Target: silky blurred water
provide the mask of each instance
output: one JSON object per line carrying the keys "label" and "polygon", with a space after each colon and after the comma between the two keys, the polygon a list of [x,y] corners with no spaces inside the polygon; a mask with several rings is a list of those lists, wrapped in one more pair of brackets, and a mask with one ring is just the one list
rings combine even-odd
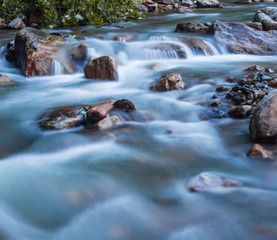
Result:
{"label": "silky blurred water", "polygon": [[[277,239],[277,233],[277,166],[275,161],[261,161],[246,157],[245,153],[252,144],[248,136],[248,119],[238,120],[227,118],[204,121],[199,117],[208,109],[201,104],[211,100],[217,86],[225,82],[226,77],[238,74],[247,67],[256,64],[276,67],[277,56],[232,55],[209,36],[195,34],[173,33],[177,23],[196,20],[202,22],[217,20],[227,21],[250,22],[255,12],[269,4],[245,5],[236,5],[227,2],[228,9],[205,9],[183,14],[175,13],[150,17],[144,20],[118,24],[101,28],[87,27],[64,31],[76,34],[79,38],[71,39],[65,48],[69,50],[83,42],[89,46],[89,57],[94,58],[106,55],[115,56],[119,62],[119,78],[118,82],[94,81],[85,79],[81,65],[77,74],[65,75],[59,62],[54,62],[52,69],[57,75],[25,78],[17,68],[6,61],[1,48],[0,72],[8,75],[18,85],[0,88],[0,239],[15,239],[104,240],[197,240],[201,239],[214,240]],[[78,128],[62,131],[40,131],[35,119],[50,108],[74,104],[96,104],[103,99],[130,99],[138,110],[134,118],[117,128],[104,131],[94,131]],[[187,185],[194,176],[205,171],[242,181],[243,185],[239,190],[226,194],[189,193]],[[180,72],[184,78],[188,89],[168,92],[152,92],[148,89],[161,75],[169,72]],[[196,52],[177,38],[181,37],[195,37],[203,40],[210,52]],[[181,60],[175,51],[166,51],[154,49],[158,44],[175,44],[185,51],[189,57]],[[131,34],[133,42],[114,41],[113,36]],[[2,43],[14,38],[15,32],[3,32],[0,36]],[[271,145],[269,149],[274,150],[275,145]]]}

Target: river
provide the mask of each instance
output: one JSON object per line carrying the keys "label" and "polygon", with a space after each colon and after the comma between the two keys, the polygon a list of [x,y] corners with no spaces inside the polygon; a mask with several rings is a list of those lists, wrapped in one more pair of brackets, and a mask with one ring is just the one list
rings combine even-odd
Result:
{"label": "river", "polygon": [[[0,72],[8,75],[10,79],[17,82],[16,86],[0,88],[0,158],[0,239],[25,240],[29,239],[80,240],[214,240],[277,239],[277,166],[275,161],[262,161],[247,157],[246,153],[252,144],[248,132],[249,119],[233,119],[229,118],[204,120],[199,116],[208,109],[204,103],[211,100],[217,85],[226,84],[226,77],[235,75],[251,65],[271,66],[276,68],[277,56],[232,55],[222,46],[215,43],[211,37],[197,34],[174,33],[176,24],[187,21],[197,21],[204,22],[217,20],[233,22],[251,22],[255,12],[267,6],[277,4],[237,5],[226,3],[226,9],[204,9],[185,14],[173,13],[151,16],[143,20],[116,24],[100,28],[84,27],[72,30],[62,30],[82,37],[70,40],[69,48],[82,42],[90,46],[91,57],[107,55],[116,57],[119,61],[119,80],[115,82],[90,81],[84,78],[83,70],[67,76],[57,62],[53,67],[54,76],[31,77],[25,78],[19,70],[6,61],[2,53],[0,60]],[[133,102],[141,115],[141,120],[130,121],[115,129],[104,131],[90,131],[81,127],[62,131],[41,131],[35,119],[50,108],[74,104],[96,104],[102,99],[119,99],[126,98]],[[237,190],[226,194],[191,193],[188,189],[188,182],[203,171],[238,180],[244,185]],[[181,44],[177,37],[196,37],[204,40],[212,53],[194,52],[184,45],[187,50],[188,59],[179,59],[175,52],[144,49],[154,44],[163,43]],[[187,86],[185,90],[165,92],[151,92],[148,87],[165,72],[180,72],[184,78]],[[113,36],[131,34],[134,41],[113,41]],[[4,32],[0,34],[1,43],[14,38],[15,32]],[[276,146],[270,144],[269,149],[274,151]],[[155,63],[156,68],[150,68]]]}

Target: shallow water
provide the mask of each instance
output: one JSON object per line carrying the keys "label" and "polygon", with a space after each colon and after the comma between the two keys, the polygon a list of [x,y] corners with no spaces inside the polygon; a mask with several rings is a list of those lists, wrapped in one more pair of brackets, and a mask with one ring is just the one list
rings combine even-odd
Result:
{"label": "shallow water", "polygon": [[[4,239],[45,239],[146,240],[197,240],[201,239],[214,240],[277,239],[277,233],[277,173],[276,161],[261,161],[246,157],[245,153],[251,145],[248,135],[248,120],[236,120],[228,118],[204,121],[199,116],[208,109],[200,103],[210,101],[215,92],[216,86],[225,83],[226,77],[238,74],[246,67],[256,64],[276,67],[277,56],[233,55],[213,41],[211,37],[173,32],[177,23],[188,21],[211,21],[216,20],[250,22],[256,11],[270,4],[246,5],[234,5],[227,2],[228,8],[203,10],[182,14],[173,13],[161,16],[153,16],[143,20],[98,28],[88,27],[67,31],[82,36],[82,40],[71,40],[68,50],[81,42],[90,46],[89,56],[94,58],[104,55],[115,56],[119,61],[119,81],[113,82],[87,81],[81,69],[75,75],[65,75],[59,63],[55,62],[52,68],[57,75],[25,78],[18,69],[8,63],[1,57],[0,72],[7,75],[19,85],[0,89],[0,158],[0,236]],[[118,128],[99,132],[79,128],[63,131],[41,131],[35,123],[38,116],[53,107],[75,104],[94,104],[109,98],[118,99],[127,98],[135,104],[143,121],[130,121]],[[229,194],[211,194],[189,193],[187,185],[194,176],[205,171],[239,180],[245,186]],[[168,72],[180,72],[184,77],[188,89],[163,93],[151,92],[148,87],[163,74]],[[192,37],[203,39],[211,53],[195,51],[179,41],[177,37]],[[174,51],[157,51],[151,47],[161,43],[176,44],[187,52],[188,59],[179,59]],[[130,42],[117,42],[112,40],[114,36],[128,33],[135,39]],[[2,33],[1,42],[14,38],[14,33]],[[149,67],[154,64],[158,64],[156,70]],[[274,150],[275,145],[270,145],[269,149]]]}

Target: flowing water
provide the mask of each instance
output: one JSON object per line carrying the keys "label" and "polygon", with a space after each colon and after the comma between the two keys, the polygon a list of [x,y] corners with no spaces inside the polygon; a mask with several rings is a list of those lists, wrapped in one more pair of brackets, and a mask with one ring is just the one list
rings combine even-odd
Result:
{"label": "flowing water", "polygon": [[[275,161],[261,161],[248,158],[245,154],[251,145],[248,135],[248,119],[240,120],[227,118],[204,121],[199,116],[208,109],[201,104],[212,99],[216,86],[225,83],[226,77],[235,75],[248,66],[256,64],[276,67],[277,56],[232,55],[222,46],[215,43],[211,37],[195,34],[173,33],[177,23],[196,20],[203,22],[217,20],[239,22],[250,22],[255,11],[269,5],[233,5],[227,3],[228,8],[202,10],[184,14],[174,13],[150,17],[144,20],[107,26],[100,29],[88,27],[71,31],[82,38],[71,39],[68,48],[84,43],[90,46],[88,57],[94,58],[105,55],[115,56],[119,62],[119,80],[115,82],[90,81],[84,78],[82,66],[77,74],[65,75],[59,62],[53,63],[52,70],[56,75],[24,78],[19,69],[5,61],[2,48],[0,72],[8,75],[17,85],[0,89],[0,158],[0,239],[7,239],[108,240],[214,240],[277,239],[277,166]],[[105,131],[94,131],[78,128],[62,131],[41,131],[35,123],[39,115],[53,107],[75,104],[96,104],[102,99],[130,99],[137,107],[141,121],[128,121],[119,128]],[[209,172],[241,181],[244,185],[239,190],[226,194],[189,193],[187,185],[192,178],[203,172]],[[148,87],[165,72],[178,72],[183,75],[187,86],[186,90],[166,92],[151,92]],[[198,51],[180,41],[179,37],[195,37],[203,40],[208,50]],[[179,59],[178,51],[155,48],[160,44],[172,44],[186,52],[188,59]],[[133,41],[112,41],[115,35],[133,35]],[[14,32],[4,32],[1,36],[2,43],[14,37]],[[269,145],[270,150],[274,150],[275,145]]]}

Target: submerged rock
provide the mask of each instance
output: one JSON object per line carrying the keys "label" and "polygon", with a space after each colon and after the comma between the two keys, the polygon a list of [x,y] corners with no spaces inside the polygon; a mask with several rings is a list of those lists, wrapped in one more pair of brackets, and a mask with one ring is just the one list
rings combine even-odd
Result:
{"label": "submerged rock", "polygon": [[42,115],[39,119],[39,126],[43,129],[62,130],[75,127],[81,126],[83,123],[84,118],[83,117],[83,107],[81,106],[65,106],[57,108],[56,109],[47,113]]}
{"label": "submerged rock", "polygon": [[227,193],[236,190],[237,188],[242,186],[242,184],[238,181],[207,173],[203,173],[199,175],[194,179],[194,180],[189,183],[189,187],[190,191],[195,192],[202,192],[221,193]]}
{"label": "submerged rock", "polygon": [[16,85],[16,83],[10,80],[8,76],[4,74],[0,74],[0,86],[1,86],[3,87]]}
{"label": "submerged rock", "polygon": [[117,66],[117,62],[115,58],[110,56],[105,56],[92,60],[90,60],[84,69],[85,75],[85,77],[90,79],[105,80],[117,80],[118,78]]}
{"label": "submerged rock", "polygon": [[172,73],[161,77],[163,78],[156,84],[150,87],[150,90],[161,91],[167,91],[176,90],[180,90],[185,88],[185,83],[182,78],[182,76],[178,73]]}
{"label": "submerged rock", "polygon": [[243,53],[261,55],[277,55],[277,31],[271,31],[269,32],[256,30],[242,23],[225,23],[218,21],[214,21],[208,31],[208,33],[213,34],[218,42],[222,44],[232,53]]}
{"label": "submerged rock", "polygon": [[74,69],[73,65],[68,60],[65,56],[64,58],[59,54],[55,56],[60,46],[66,41],[60,37],[48,34],[33,28],[27,27],[17,32],[15,40],[15,56],[17,65],[21,68],[25,76],[32,76],[49,75],[53,74],[52,68],[52,64],[54,60],[58,58],[62,58],[62,62],[61,63],[65,73],[73,73]]}
{"label": "submerged rock", "polygon": [[87,60],[88,56],[88,52],[87,54],[88,49],[88,45],[84,44],[79,44],[78,46],[74,47],[70,50],[70,55],[73,61],[80,63],[84,63]]}
{"label": "submerged rock", "polygon": [[269,159],[273,158],[273,155],[259,144],[254,144],[249,150],[248,149],[247,156],[255,157],[259,157],[267,159]]}
{"label": "submerged rock", "polygon": [[272,90],[267,97],[266,97],[258,103],[251,119],[249,128],[250,132],[250,135],[253,140],[259,140],[264,141],[269,140],[273,140],[277,139],[277,90]]}

